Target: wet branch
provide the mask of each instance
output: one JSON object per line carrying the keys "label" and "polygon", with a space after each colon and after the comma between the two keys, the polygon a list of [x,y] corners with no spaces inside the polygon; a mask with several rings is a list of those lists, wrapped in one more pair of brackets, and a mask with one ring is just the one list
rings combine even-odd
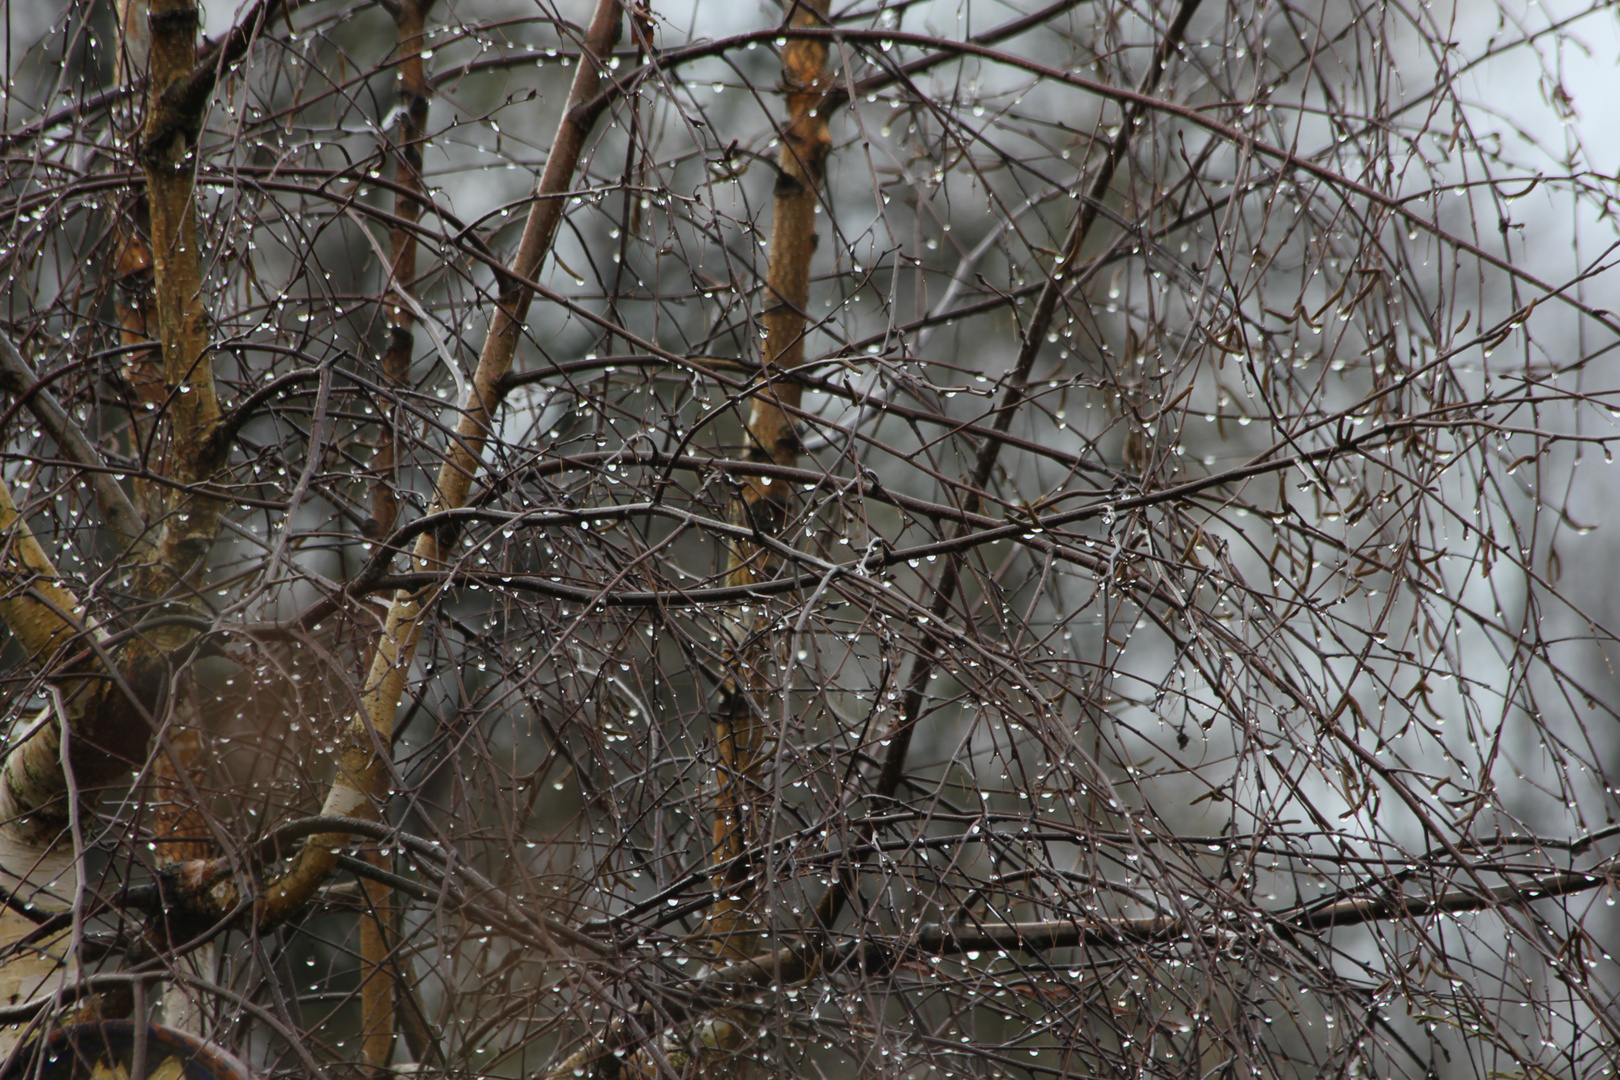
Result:
{"label": "wet branch", "polygon": [[0,335],[0,386],[22,399],[43,429],[57,444],[64,457],[86,471],[99,508],[123,545],[139,559],[149,550],[145,523],[129,498],[117,482],[102,456],[50,390],[46,388],[32,366],[6,335]]}
{"label": "wet branch", "polygon": [[[498,407],[500,382],[511,367],[533,292],[522,282],[535,277],[551,246],[587,138],[602,108],[581,108],[593,100],[621,26],[619,0],[600,0],[583,45],[592,60],[580,63],[511,268],[512,272],[497,279],[498,303],[480,358],[470,394],[438,475],[434,512],[457,508],[465,503]],[[322,810],[324,814],[346,816],[365,812],[372,805],[407,673],[420,638],[423,607],[432,600],[431,590],[398,592],[391,604],[362,690],[362,708],[344,727],[339,744],[339,768]],[[259,903],[258,917],[265,926],[280,922],[300,910],[331,871],[344,834],[313,835],[284,874],[267,888]],[[419,535],[412,554],[413,567],[422,572],[446,565],[445,546],[454,537],[433,530]]]}
{"label": "wet branch", "polygon": [[[745,429],[745,458],[792,468],[797,462],[801,444],[790,413],[799,408],[803,388],[793,373],[803,363],[811,263],[817,244],[815,220],[831,140],[824,100],[832,81],[825,41],[794,39],[782,47],[782,79],[788,101],[774,191],[772,228],[761,318],[765,332],[761,369],[766,383],[753,397]],[[719,759],[714,824],[715,890],[721,895],[706,926],[717,955],[734,959],[752,954],[757,940],[756,919],[750,912],[756,875],[747,858],[764,794],[758,775],[767,741],[763,710],[778,677],[791,668],[786,658],[777,654],[783,643],[740,608],[728,613],[731,671],[714,710],[714,734]],[[730,510],[734,523],[772,539],[783,530],[792,508],[787,486],[763,476],[747,477]],[[727,583],[740,588],[774,577],[783,561],[766,546],[744,540],[733,546]],[[787,24],[796,27],[825,25],[827,0],[793,0]]]}
{"label": "wet branch", "polygon": [[[1018,357],[1005,382],[992,427],[999,433],[1006,433],[1022,401],[1029,376],[1060,302],[1071,286],[1074,272],[1100,206],[1108,193],[1116,170],[1130,148],[1132,137],[1146,110],[1139,100],[1129,108],[1081,203],[1077,219],[1051,275],[1046,280],[1024,332]],[[903,777],[908,750],[943,643],[933,632],[925,632],[904,689],[900,714],[887,732],[888,748],[873,791],[880,801],[893,796]],[[1138,89],[1138,98],[1151,94],[1174,56],[1200,0],[1183,0]],[[963,511],[977,513],[1004,443],[997,438],[983,443],[966,488]],[[949,558],[942,568],[929,605],[930,625],[937,625],[950,611],[962,574],[961,558]],[[842,909],[847,893],[843,884],[834,884],[816,905],[816,917],[821,926],[830,928]],[[971,529],[964,523],[955,532],[963,538]]]}

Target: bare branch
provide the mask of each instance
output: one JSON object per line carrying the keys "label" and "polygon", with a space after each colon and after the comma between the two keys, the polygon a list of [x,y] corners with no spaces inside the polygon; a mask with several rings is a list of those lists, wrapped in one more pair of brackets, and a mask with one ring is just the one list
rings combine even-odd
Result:
{"label": "bare branch", "polygon": [[145,523],[97,450],[87,439],[77,424],[41,381],[31,365],[6,335],[0,335],[0,385],[23,401],[66,458],[86,470],[98,505],[124,546],[138,559],[150,555]]}
{"label": "bare branch", "polygon": [[[323,807],[323,814],[347,816],[369,805],[383,771],[382,756],[390,742],[394,716],[421,633],[420,617],[427,594],[401,591],[394,599],[368,670],[361,712],[346,725],[338,773]],[[495,411],[500,381],[509,369],[532,292],[509,279],[500,285],[501,298],[474,377],[473,397],[466,402],[437,481],[436,500],[438,509],[458,508],[466,499]],[[534,277],[555,235],[565,196],[596,115],[579,107],[593,98],[603,67],[595,61],[580,64],[512,266],[518,278]],[[311,836],[295,863],[266,891],[259,908],[260,921],[269,926],[299,912],[332,868],[342,835]],[[620,6],[617,0],[600,0],[584,45],[592,57],[606,56],[620,31]],[[444,562],[438,533],[420,535],[413,554],[414,565],[423,571]]]}

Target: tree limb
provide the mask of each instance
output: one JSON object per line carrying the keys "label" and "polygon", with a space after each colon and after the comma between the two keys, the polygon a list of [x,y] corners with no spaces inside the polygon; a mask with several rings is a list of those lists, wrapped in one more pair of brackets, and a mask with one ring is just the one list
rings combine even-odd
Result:
{"label": "tree limb", "polygon": [[44,430],[57,444],[63,456],[86,470],[100,510],[125,547],[141,557],[149,555],[151,548],[144,520],[116,480],[99,452],[52,393],[41,384],[42,380],[7,335],[0,334],[0,385],[22,399]]}
{"label": "tree limb", "polygon": [[[498,406],[500,381],[510,369],[533,293],[522,281],[535,277],[551,246],[586,139],[606,101],[594,108],[580,107],[595,100],[612,46],[620,34],[620,0],[600,0],[583,46],[592,59],[577,66],[572,89],[533,201],[510,274],[498,276],[499,300],[473,381],[473,388],[439,472],[434,511],[464,505]],[[432,590],[396,593],[372,658],[362,694],[362,709],[346,724],[340,740],[339,768],[323,808],[323,815],[352,815],[369,807],[390,741],[393,721],[420,635],[422,609]],[[257,913],[262,924],[271,926],[300,910],[333,867],[344,833],[311,836],[290,868],[266,890]],[[435,531],[422,533],[415,546],[412,564],[420,571],[442,566],[454,537]]]}

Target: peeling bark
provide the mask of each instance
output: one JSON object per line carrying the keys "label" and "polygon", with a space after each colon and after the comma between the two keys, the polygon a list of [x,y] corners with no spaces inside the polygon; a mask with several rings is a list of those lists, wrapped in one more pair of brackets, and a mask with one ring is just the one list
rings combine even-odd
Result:
{"label": "peeling bark", "polygon": [[[65,814],[60,812],[66,785],[62,762],[61,733],[54,709],[35,719],[32,730],[0,761],[0,886],[36,912],[50,914],[67,910],[77,890],[77,869],[71,845],[59,843],[65,829]],[[61,657],[92,630],[77,598],[61,584],[55,566],[34,537],[5,484],[0,481],[0,617],[27,654],[31,664],[42,667]],[[70,970],[64,931],[17,950],[0,968],[0,1005],[14,1004],[61,986]],[[35,923],[10,905],[0,906],[0,947],[11,948],[35,933]],[[21,1033],[14,1027],[0,1032],[0,1051],[9,1050]],[[78,689],[77,683],[67,682],[63,693]]]}
{"label": "peeling bark", "polygon": [[[162,512],[157,540],[147,547],[145,521],[102,465],[98,453],[50,396],[30,386],[34,410],[68,458],[91,469],[110,524],[138,552],[137,589],[148,596],[187,603],[214,542],[218,502],[194,489],[216,472],[222,455],[212,435],[220,415],[209,358],[194,191],[195,145],[209,94],[174,95],[174,88],[196,86],[197,5],[189,0],[154,0],[147,13],[150,102],[140,159],[146,183],[151,238],[117,229],[120,337],[128,345],[156,344],[131,353],[131,384],[168,431],[167,472],[180,486],[152,500]],[[115,657],[107,654],[103,635],[64,586],[9,495],[0,485],[0,617],[24,645],[31,663],[43,669],[58,703],[15,742],[0,767],[0,878],[31,890],[42,885],[64,907],[74,892],[50,885],[76,874],[71,846],[63,842],[75,798],[92,799],[144,759],[173,676],[170,657],[195,634],[187,626],[163,626],[125,643]],[[7,961],[0,993],[26,987],[31,961]],[[9,382],[28,379],[32,371],[18,353],[8,359]],[[63,762],[64,722],[71,732],[72,787]],[[127,36],[139,6],[122,5],[119,26]],[[161,361],[161,381],[151,361],[154,351]],[[120,45],[120,72],[128,75]]]}
{"label": "peeling bark", "polygon": [[[166,665],[145,646],[131,646],[116,671],[106,674],[100,663],[104,634],[85,614],[79,600],[61,584],[54,567],[27,527],[4,485],[0,488],[0,617],[61,696],[67,722],[73,726],[72,761],[80,792],[91,793],[128,769],[142,756],[151,729],[143,702],[158,700],[166,677]],[[68,822],[68,778],[62,766],[62,717],[52,708],[39,717],[0,762],[0,834],[8,847],[0,847],[0,875],[32,880],[35,863],[50,856],[51,848],[60,843]]]}

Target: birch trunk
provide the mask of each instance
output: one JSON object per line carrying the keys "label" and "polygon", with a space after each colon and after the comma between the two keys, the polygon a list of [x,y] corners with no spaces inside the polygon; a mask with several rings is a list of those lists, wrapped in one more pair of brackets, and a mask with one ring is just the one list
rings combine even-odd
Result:
{"label": "birch trunk", "polygon": [[[77,891],[77,869],[67,831],[75,798],[87,798],[143,760],[170,680],[169,654],[195,631],[170,625],[129,641],[116,656],[107,655],[104,638],[66,588],[8,492],[0,492],[0,531],[4,536],[0,614],[45,679],[58,706],[40,715],[28,733],[17,733],[0,768],[0,880],[44,915],[66,910]],[[155,0],[148,8],[149,101],[140,157],[147,189],[151,242],[125,230],[115,273],[123,280],[153,281],[149,304],[143,296],[120,303],[119,318],[125,343],[142,344],[155,318],[169,448],[165,463],[179,493],[162,498],[156,545],[138,545],[137,588],[150,598],[176,603],[175,589],[190,590],[204,572],[215,534],[217,501],[198,488],[213,476],[222,453],[212,437],[220,415],[208,353],[194,190],[195,144],[214,76],[196,69],[197,5],[191,0]],[[73,965],[52,940],[7,961],[0,973],[5,996],[34,996],[60,984]],[[81,465],[93,451],[74,437],[69,418],[56,438]],[[32,934],[32,922],[13,910],[0,917],[0,934]],[[151,365],[142,363],[135,388],[143,399],[157,401]],[[125,535],[144,527],[135,508],[124,505]],[[126,39],[138,5],[123,5],[118,16]],[[64,768],[63,745],[71,748],[71,770]],[[116,487],[107,496],[123,499]]]}
{"label": "birch trunk", "polygon": [[[62,765],[62,738],[54,708],[18,724],[32,729],[12,732],[7,742],[15,747],[0,765],[0,884],[16,903],[0,906],[0,949],[16,951],[0,968],[0,1005],[13,1004],[60,988],[73,973],[74,960],[66,951],[66,930],[32,941],[38,924],[17,908],[48,917],[70,909],[79,880],[71,842],[65,842],[65,775]],[[78,599],[62,585],[52,562],[34,536],[6,486],[0,482],[0,616],[34,665],[44,667],[80,645],[90,628]],[[22,1029],[10,1025],[0,1030],[0,1053],[8,1052],[17,1042]],[[59,689],[70,694],[83,688],[70,681]]]}

